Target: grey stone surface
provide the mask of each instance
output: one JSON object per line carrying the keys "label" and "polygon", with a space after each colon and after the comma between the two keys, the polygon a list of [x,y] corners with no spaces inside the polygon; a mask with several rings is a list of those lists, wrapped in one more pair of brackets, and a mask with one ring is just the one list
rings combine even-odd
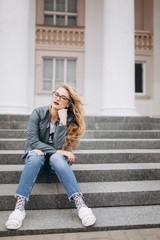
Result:
{"label": "grey stone surface", "polygon": [[[147,130],[149,131],[143,130],[138,130],[140,131],[132,130],[92,130],[86,130],[84,138],[144,138],[142,139],[149,138],[160,138],[160,130]],[[14,129],[9,129],[11,130],[5,129],[1,129],[0,132],[0,138],[26,138],[27,136],[27,131],[24,129],[18,129],[20,130]]]}
{"label": "grey stone surface", "polygon": [[91,122],[86,123],[86,129],[95,130],[93,129],[100,130],[134,130],[149,129],[147,130],[152,129],[151,125],[150,123],[143,125],[145,124],[136,123],[130,124],[132,123],[127,124],[129,123],[113,123],[103,122],[99,121],[101,122],[95,122],[94,124]]}
{"label": "grey stone surface", "polygon": [[[82,149],[89,150],[93,150],[98,149],[102,150],[109,149],[160,149],[160,139],[81,139],[79,146],[76,148],[79,150],[84,150]],[[23,150],[24,147],[25,139],[0,139],[0,150]]]}
{"label": "grey stone surface", "polygon": [[27,122],[21,121],[0,121],[0,129],[26,129],[27,127]]}
{"label": "grey stone surface", "polygon": [[14,195],[24,164],[24,160],[20,159],[23,153],[24,142],[26,137],[26,129],[29,116],[0,115],[0,202],[0,236],[58,233],[65,232],[93,231],[115,229],[139,228],[146,227],[155,227],[160,226],[160,166],[160,119],[156,118],[142,117],[127,117],[85,116],[87,128],[86,135],[81,141],[79,148],[75,152],[77,157],[76,162],[72,167],[84,195],[84,199],[88,206],[93,208],[97,218],[97,224],[90,228],[84,228],[78,218],[73,202],[68,201],[67,196],[62,186],[55,175],[44,175],[39,176],[33,190],[29,203],[26,206],[27,210],[27,217],[21,230],[15,231],[7,231],[4,224],[7,219],[10,212],[5,210],[14,209],[15,201]]}
{"label": "grey stone surface", "polygon": [[[150,191],[160,191],[160,181],[158,180],[156,181],[135,181],[115,182],[99,182],[83,183],[79,183],[79,185],[83,193],[108,193],[113,192],[117,193],[122,192],[129,192]],[[61,184],[62,183],[55,183],[49,184],[51,183],[46,183],[40,184],[36,183],[33,189],[32,194],[35,195],[40,195],[47,194],[45,195],[56,194],[54,195],[60,194],[64,194],[65,192]],[[0,187],[0,196],[12,196],[15,192],[15,191],[18,186],[18,184],[1,184]]]}
{"label": "grey stone surface", "polygon": [[[156,204],[160,204],[160,181],[127,181],[123,182],[99,182],[83,183],[79,183],[80,188],[83,192],[85,201],[89,207],[128,206],[126,205],[132,206]],[[50,208],[55,209],[60,208],[58,209],[74,208],[75,204],[69,201],[65,192],[61,184],[59,183],[53,183],[51,184],[35,184],[31,196],[29,203],[26,205],[26,209],[48,209]],[[0,184],[0,210],[7,210],[14,209],[15,204],[15,200],[13,196],[15,192],[18,185],[16,184]]]}
{"label": "grey stone surface", "polygon": [[[132,180],[130,181],[139,180],[159,180],[160,178],[160,164],[158,163],[140,163],[142,164],[134,163],[126,164],[122,163],[122,164],[80,164],[71,165],[74,172],[78,182],[90,182],[117,181],[125,181]],[[23,165],[1,165],[0,172],[0,183],[18,183],[19,181],[20,176],[23,169]],[[54,174],[50,173],[49,175],[39,175],[37,179],[37,182],[57,182],[57,178]]]}
{"label": "grey stone surface", "polygon": [[27,215],[24,221],[21,229],[16,231],[7,231],[4,224],[8,217],[9,213],[10,212],[6,211],[0,212],[0,236],[12,236],[28,234],[39,234],[52,233],[75,232],[80,232],[95,231],[108,230],[137,228],[148,227],[160,227],[160,205],[155,206],[148,206],[130,207],[98,208],[94,208],[93,211],[97,219],[96,225],[88,228],[83,227],[80,220],[77,216],[77,211],[72,209],[64,210],[46,210],[36,211],[38,210],[31,211],[27,211]]}
{"label": "grey stone surface", "polygon": [[[112,126],[116,125],[121,124],[121,127],[124,123],[126,126],[133,125],[129,127],[136,129],[140,129],[142,124],[143,125],[148,126],[148,128],[151,128],[152,126],[148,124],[157,124],[155,125],[153,125],[155,127],[157,126],[159,129],[160,120],[159,118],[139,117],[116,117],[98,116],[87,116],[85,117],[86,125],[88,126],[92,125],[97,128],[104,126],[104,124]],[[18,127],[19,128],[23,128],[27,123],[29,119],[29,115],[0,115],[0,128],[10,128],[10,127],[14,129]],[[115,126],[116,128],[117,130],[117,126]],[[100,122],[100,126],[99,124]]]}
{"label": "grey stone surface", "polygon": [[25,139],[0,139],[0,150],[22,150],[24,149]]}
{"label": "grey stone surface", "polygon": [[[85,120],[90,122],[103,121],[110,122],[114,122],[118,123],[121,122],[125,123],[130,122],[132,123],[137,122],[143,123],[150,122],[160,122],[160,118],[151,118],[147,116],[130,117],[126,116],[118,116],[120,117],[114,116],[85,116]],[[0,114],[0,121],[28,121],[29,117],[29,115],[24,115],[18,114],[20,115],[10,114]]]}
{"label": "grey stone surface", "polygon": [[0,121],[25,121],[25,122],[29,120],[29,115],[20,115],[22,114],[17,115],[13,114],[14,115],[10,114],[2,114],[4,115],[0,114]]}
{"label": "grey stone surface", "polygon": [[78,147],[79,150],[88,149],[93,149],[91,150],[98,149],[137,149],[160,149],[160,139],[121,139],[82,139]]}
{"label": "grey stone surface", "polygon": [[112,116],[114,117],[110,116],[112,117],[106,116],[85,116],[85,121],[86,123],[90,123],[94,124],[98,122],[114,123],[126,123],[126,117],[116,117]]}
{"label": "grey stone surface", "polygon": [[24,164],[24,160],[22,158],[23,153],[24,155],[24,151],[20,150],[0,150],[0,164]]}
{"label": "grey stone surface", "polygon": [[[115,149],[113,150],[79,150],[75,151],[76,158],[75,163],[81,164],[108,163],[135,163],[160,162],[160,150],[158,149]],[[24,160],[22,158],[23,153],[24,155],[24,150],[0,150],[0,164],[24,164]]]}
{"label": "grey stone surface", "polygon": [[160,118],[153,118],[149,117],[145,116],[147,117],[143,116],[145,117],[126,117],[126,122],[129,123],[160,123]]}
{"label": "grey stone surface", "polygon": [[122,130],[86,130],[86,132],[84,138],[141,138],[145,139],[152,138],[160,138],[160,130],[147,130],[149,131],[143,130],[138,130],[140,131],[132,130],[133,131],[125,130],[126,131]]}
{"label": "grey stone surface", "polygon": [[0,132],[0,138],[27,138],[27,131],[22,129],[21,130],[19,129],[20,130],[14,129],[9,129],[11,130],[5,129],[1,129]]}
{"label": "grey stone surface", "polygon": [[86,122],[90,122],[94,124],[96,122],[100,122],[117,123],[145,123],[143,124],[148,123],[160,123],[160,118],[151,118],[147,116],[130,117],[126,116],[121,117],[115,116],[86,116],[85,118]]}

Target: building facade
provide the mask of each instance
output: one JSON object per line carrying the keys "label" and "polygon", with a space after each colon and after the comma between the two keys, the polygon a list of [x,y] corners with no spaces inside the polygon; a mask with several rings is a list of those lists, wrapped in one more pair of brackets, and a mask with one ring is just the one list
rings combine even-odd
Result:
{"label": "building facade", "polygon": [[160,0],[35,0],[1,0],[0,17],[1,47],[0,64],[1,87],[0,90],[0,113],[23,114],[29,114],[36,107],[49,104],[51,99],[51,92],[61,83],[65,83],[70,85],[77,90],[84,102],[86,115],[131,116],[160,116],[160,4]]}

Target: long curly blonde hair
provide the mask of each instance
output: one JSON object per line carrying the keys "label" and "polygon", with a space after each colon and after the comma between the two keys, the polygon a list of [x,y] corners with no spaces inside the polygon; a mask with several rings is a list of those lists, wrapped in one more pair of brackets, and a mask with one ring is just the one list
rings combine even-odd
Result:
{"label": "long curly blonde hair", "polygon": [[72,116],[73,118],[72,122],[69,125],[67,129],[67,132],[65,141],[62,147],[63,150],[73,151],[77,146],[79,144],[80,138],[84,136],[85,130],[84,112],[83,108],[83,104],[79,96],[70,86],[63,84],[57,88],[57,89],[61,87],[67,90],[69,94],[71,101],[71,103],[68,109],[68,115]]}

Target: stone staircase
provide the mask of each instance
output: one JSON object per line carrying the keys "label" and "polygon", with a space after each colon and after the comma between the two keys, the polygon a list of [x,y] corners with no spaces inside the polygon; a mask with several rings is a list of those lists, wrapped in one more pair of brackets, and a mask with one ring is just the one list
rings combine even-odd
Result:
{"label": "stone staircase", "polygon": [[17,187],[24,162],[21,158],[26,135],[26,131],[28,116],[0,115],[0,237],[5,236],[40,234],[87,231],[96,231],[116,229],[142,228],[153,227],[160,227],[160,119],[156,119],[147,117],[86,117],[86,122],[87,130],[85,136],[81,141],[76,151],[76,163],[72,166],[81,189],[84,194],[85,200],[89,207],[92,207],[97,219],[95,226],[87,228],[83,227],[75,209],[73,203],[69,202],[65,193],[57,178],[53,175],[48,176],[39,176],[35,185],[29,202],[26,206],[27,217],[24,221],[21,229],[16,231],[8,231],[4,225],[15,205],[15,199],[13,196]]}

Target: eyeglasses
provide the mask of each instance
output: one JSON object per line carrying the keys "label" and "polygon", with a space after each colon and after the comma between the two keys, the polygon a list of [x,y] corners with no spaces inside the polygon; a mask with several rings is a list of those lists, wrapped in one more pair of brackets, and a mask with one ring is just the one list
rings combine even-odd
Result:
{"label": "eyeglasses", "polygon": [[60,97],[59,93],[54,91],[52,94],[53,97],[57,99],[58,97],[60,100],[60,101],[64,102],[68,100],[70,103],[70,98],[69,100],[66,96],[62,95]]}

